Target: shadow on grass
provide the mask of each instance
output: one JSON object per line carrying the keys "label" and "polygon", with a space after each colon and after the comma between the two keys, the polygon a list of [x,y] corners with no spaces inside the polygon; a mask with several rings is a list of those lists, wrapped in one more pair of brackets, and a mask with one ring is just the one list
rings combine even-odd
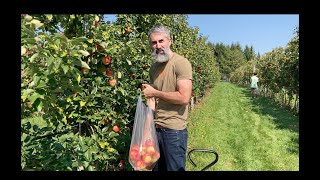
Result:
{"label": "shadow on grass", "polygon": [[[282,107],[271,99],[267,97],[259,96],[257,98],[253,98],[252,99],[251,94],[249,89],[243,88],[242,93],[249,99],[253,106],[252,110],[258,113],[259,114],[271,116],[276,124],[278,128],[285,129],[287,129],[291,131],[299,134],[299,116],[289,111],[290,110],[286,107]],[[298,143],[299,145],[299,136],[295,136],[297,137],[293,139],[292,140],[293,143]],[[292,151],[296,151],[296,148],[292,148]]]}

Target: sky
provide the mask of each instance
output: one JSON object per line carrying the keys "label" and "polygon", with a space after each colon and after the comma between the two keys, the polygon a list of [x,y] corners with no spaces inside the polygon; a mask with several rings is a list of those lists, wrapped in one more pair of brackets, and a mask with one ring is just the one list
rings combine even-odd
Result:
{"label": "sky", "polygon": [[[252,46],[256,54],[264,55],[264,53],[271,52],[273,48],[282,47],[286,47],[287,43],[294,37],[294,31],[296,27],[299,27],[299,14],[238,14],[240,15],[234,14],[190,14],[188,18],[189,27],[193,27],[197,26],[199,29],[199,35],[206,36],[211,43],[222,43],[226,45],[230,45],[233,43],[239,43],[243,49],[246,45],[250,47]],[[115,15],[107,15],[105,20],[115,20]]]}

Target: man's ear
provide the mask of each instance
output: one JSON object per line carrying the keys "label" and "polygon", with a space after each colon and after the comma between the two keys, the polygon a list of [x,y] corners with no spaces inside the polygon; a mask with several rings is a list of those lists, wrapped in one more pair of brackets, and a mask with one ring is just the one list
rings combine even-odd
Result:
{"label": "man's ear", "polygon": [[169,46],[171,46],[172,42],[173,42],[171,38],[167,40],[169,40]]}

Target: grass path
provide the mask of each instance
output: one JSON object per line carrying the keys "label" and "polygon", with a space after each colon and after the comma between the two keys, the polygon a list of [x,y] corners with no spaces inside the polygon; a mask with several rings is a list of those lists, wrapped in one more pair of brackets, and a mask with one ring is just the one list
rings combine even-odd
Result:
{"label": "grass path", "polygon": [[[188,119],[189,123],[189,133],[188,152],[192,149],[211,149],[217,151],[219,155],[219,161],[206,171],[298,171],[299,169],[299,117],[293,115],[289,112],[273,103],[269,99],[262,97],[255,99],[251,99],[248,89],[237,86],[227,82],[220,82],[191,112]],[[212,161],[214,156],[210,153],[195,153],[191,156],[198,167],[194,167],[187,161],[187,170],[192,171],[199,170],[204,167]]]}

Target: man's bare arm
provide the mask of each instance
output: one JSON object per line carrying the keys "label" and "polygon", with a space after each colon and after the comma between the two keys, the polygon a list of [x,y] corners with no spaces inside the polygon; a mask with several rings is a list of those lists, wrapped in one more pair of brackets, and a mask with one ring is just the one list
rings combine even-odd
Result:
{"label": "man's bare arm", "polygon": [[173,104],[188,104],[191,97],[192,89],[192,81],[190,80],[178,80],[177,83],[177,91],[173,92],[165,92],[154,89],[153,87],[147,84],[143,84],[144,87],[143,94],[148,98],[152,97],[156,97]]}

